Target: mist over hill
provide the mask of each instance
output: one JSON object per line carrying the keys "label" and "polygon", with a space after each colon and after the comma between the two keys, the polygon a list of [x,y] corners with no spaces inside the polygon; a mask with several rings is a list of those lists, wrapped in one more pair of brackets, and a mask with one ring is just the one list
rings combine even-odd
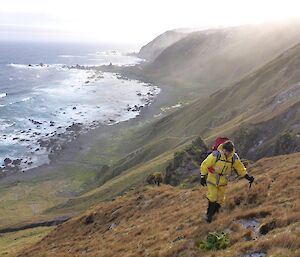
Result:
{"label": "mist over hill", "polygon": [[162,34],[158,36],[150,42],[141,48],[137,56],[150,62],[154,60],[157,56],[161,54],[161,52],[171,45],[184,37],[189,33],[187,32],[181,31],[177,31],[169,30],[171,31],[167,31]]}
{"label": "mist over hill", "polygon": [[[142,68],[143,75],[160,82],[170,84],[174,86],[192,90],[192,94],[206,95],[231,84],[238,81],[246,75],[270,61],[282,52],[286,50],[299,42],[300,38],[300,21],[296,19],[291,21],[281,22],[277,22],[255,25],[249,25],[234,27],[215,29],[211,29],[190,33],[181,39],[176,41],[172,44],[164,49],[159,55],[155,54],[149,58],[150,62],[145,64]],[[149,46],[143,46],[143,51]],[[158,41],[161,44],[163,38]]]}
{"label": "mist over hill", "polygon": [[[152,140],[166,136],[182,137],[185,135],[193,136],[198,134],[205,138],[225,134],[235,134],[232,132],[239,131],[243,126],[245,134],[243,139],[240,133],[235,133],[236,137],[236,142],[243,150],[243,154],[249,154],[249,158],[260,158],[266,155],[273,155],[276,151],[270,150],[275,147],[278,138],[286,133],[293,135],[291,140],[296,144],[291,152],[299,150],[299,110],[300,92],[299,88],[300,78],[299,74],[300,64],[300,45],[299,43],[270,62],[231,86],[222,89],[211,95],[206,99],[195,100],[194,102],[179,110],[150,125],[152,133],[147,132],[144,137]],[[250,140],[247,144],[248,148],[244,146],[246,140]]]}

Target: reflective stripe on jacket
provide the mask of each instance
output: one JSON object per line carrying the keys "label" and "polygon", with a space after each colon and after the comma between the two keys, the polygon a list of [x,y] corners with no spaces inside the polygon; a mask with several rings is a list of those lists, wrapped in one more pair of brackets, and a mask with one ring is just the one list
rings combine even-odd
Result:
{"label": "reflective stripe on jacket", "polygon": [[207,182],[214,185],[219,186],[225,186],[228,182],[228,178],[231,174],[234,169],[236,170],[239,176],[245,176],[247,173],[246,169],[239,157],[235,152],[235,148],[229,157],[228,155],[228,159],[223,152],[223,144],[221,144],[217,151],[213,151],[202,163],[200,169],[202,175],[208,175]]}

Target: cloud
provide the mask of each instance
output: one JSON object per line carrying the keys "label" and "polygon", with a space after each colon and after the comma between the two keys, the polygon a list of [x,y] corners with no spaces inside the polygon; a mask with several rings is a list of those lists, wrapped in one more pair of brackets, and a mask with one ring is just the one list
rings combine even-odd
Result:
{"label": "cloud", "polygon": [[[5,25],[11,25],[22,28],[41,28],[42,35],[45,36],[43,31],[56,30],[59,35],[64,31],[69,35],[71,34],[79,40],[118,41],[145,43],[166,30],[183,27],[202,27],[224,25],[234,25],[257,22],[262,22],[274,19],[278,19],[289,16],[299,16],[300,4],[297,0],[288,0],[282,1],[272,0],[254,0],[250,1],[230,0],[225,1],[221,0],[181,0],[92,0],[78,1],[56,0],[47,1],[33,0],[10,0],[1,2],[0,24]],[[49,33],[49,40],[54,37],[56,33]],[[35,36],[38,37],[38,33],[35,31]],[[19,35],[24,36],[18,30]]]}

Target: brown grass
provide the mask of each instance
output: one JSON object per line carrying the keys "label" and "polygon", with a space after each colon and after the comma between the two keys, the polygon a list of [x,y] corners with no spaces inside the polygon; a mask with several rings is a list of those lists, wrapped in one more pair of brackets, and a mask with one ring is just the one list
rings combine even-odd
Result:
{"label": "brown grass", "polygon": [[[251,172],[256,178],[255,184],[248,190],[246,180],[233,181],[228,188],[226,203],[212,224],[206,224],[203,220],[206,210],[205,188],[199,186],[191,189],[182,189],[164,185],[160,187],[152,186],[141,187],[118,198],[114,201],[102,202],[82,215],[73,219],[58,227],[41,241],[17,256],[22,257],[74,257],[78,256],[99,257],[111,257],[157,256],[161,257],[170,256],[186,257],[197,256],[220,256],[225,257],[236,256],[255,251],[265,251],[270,256],[299,256],[300,240],[300,190],[299,186],[300,158],[300,153],[263,159],[251,167]],[[205,239],[210,231],[228,230],[230,234],[231,245],[227,250],[204,252],[196,247],[196,242]],[[255,218],[263,224],[272,224],[272,228],[264,235],[258,235],[248,229],[243,228],[239,223],[239,219],[250,219]]]}

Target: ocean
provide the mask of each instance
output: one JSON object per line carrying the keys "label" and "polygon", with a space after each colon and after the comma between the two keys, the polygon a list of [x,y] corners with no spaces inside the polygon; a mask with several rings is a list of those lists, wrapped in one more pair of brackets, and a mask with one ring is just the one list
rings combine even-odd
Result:
{"label": "ocean", "polygon": [[23,171],[49,162],[52,154],[59,152],[63,144],[74,139],[80,134],[102,125],[110,125],[136,117],[144,106],[150,105],[160,90],[157,86],[135,80],[131,80],[118,74],[98,71],[87,67],[101,65],[134,65],[144,60],[127,54],[131,49],[127,46],[104,44],[73,44],[2,42],[0,46],[0,171],[5,174]]}

